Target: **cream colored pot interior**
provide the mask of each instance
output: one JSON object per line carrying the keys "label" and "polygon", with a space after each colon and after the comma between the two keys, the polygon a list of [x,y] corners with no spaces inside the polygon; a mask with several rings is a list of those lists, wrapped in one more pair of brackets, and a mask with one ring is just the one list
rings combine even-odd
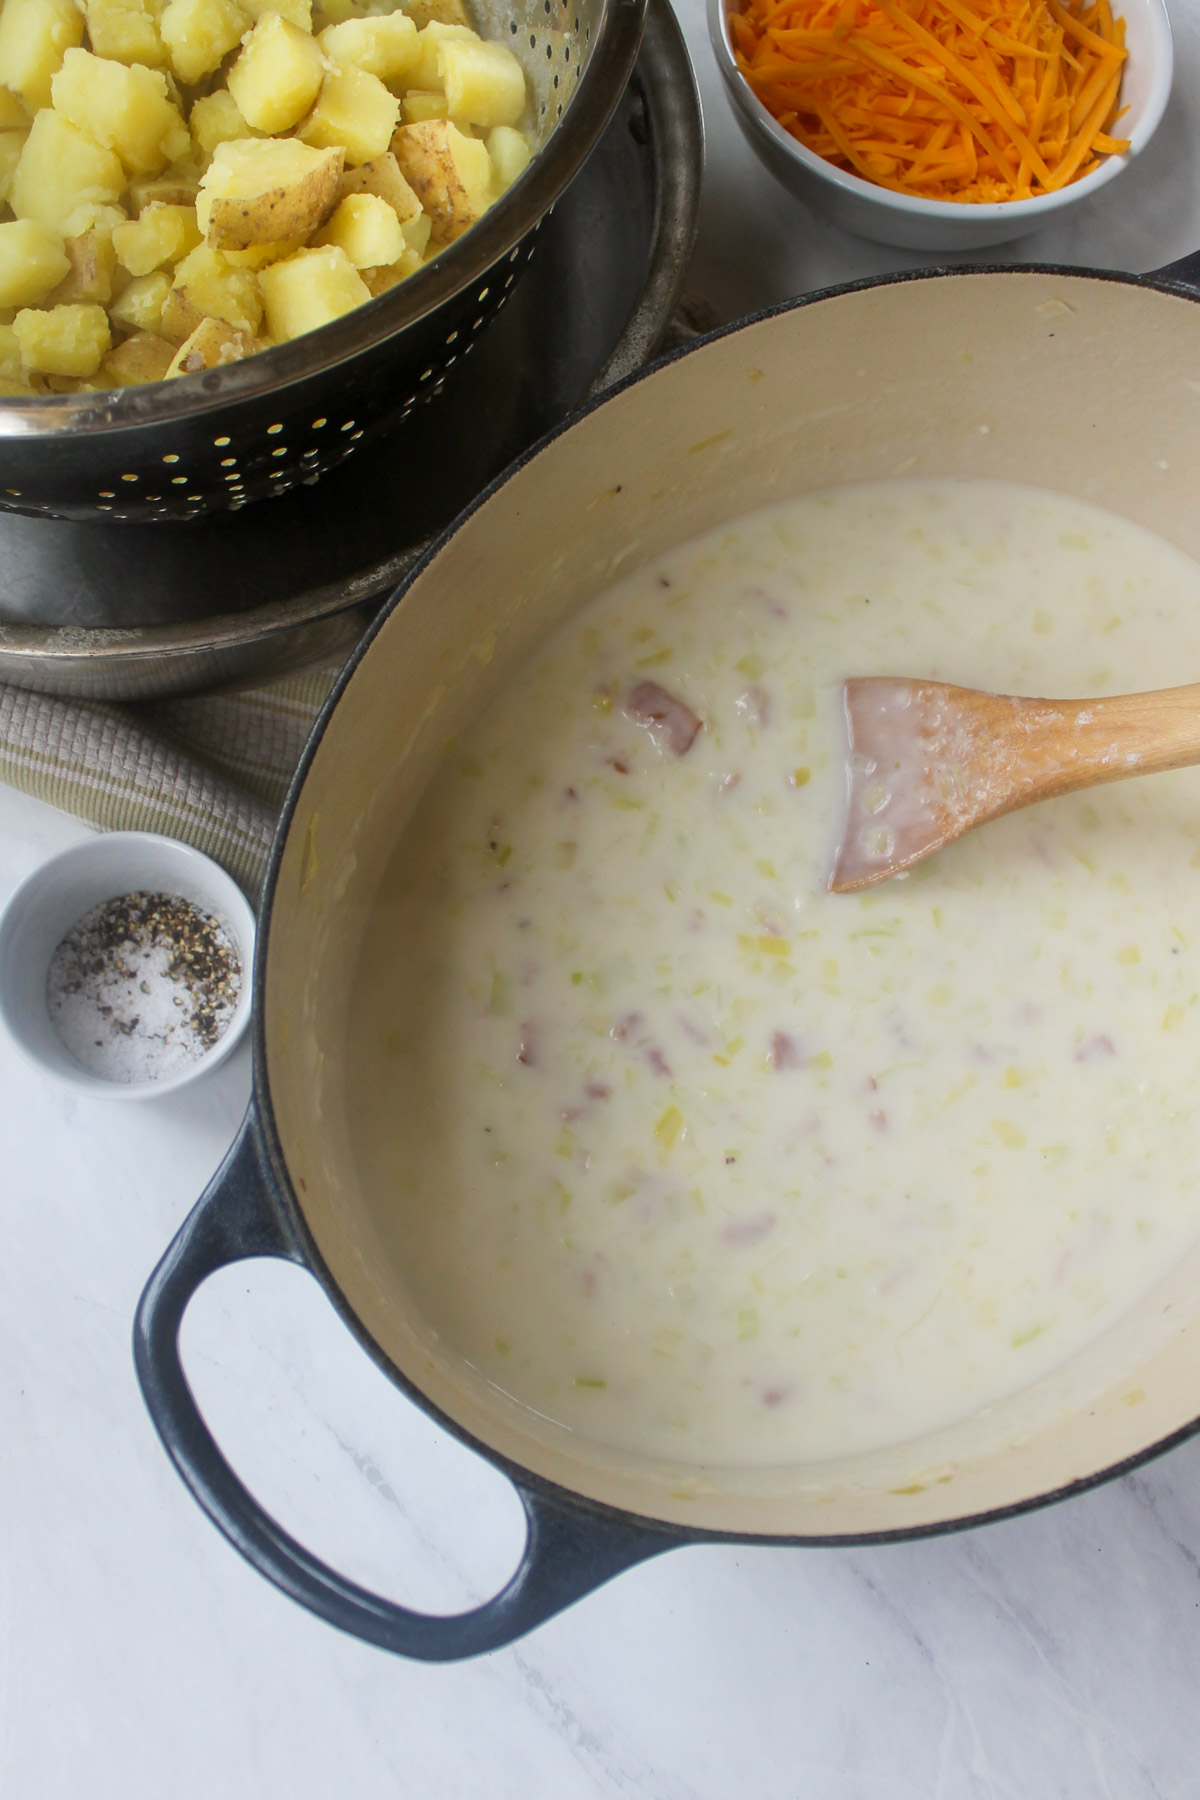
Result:
{"label": "cream colored pot interior", "polygon": [[1185,299],[1091,278],[1039,271],[903,281],[812,304],[728,335],[632,386],[555,440],[475,512],[413,586],[367,652],[327,729],[292,820],[270,922],[265,1010],[270,1098],[293,1187],[320,1251],[349,1305],[382,1350],[437,1406],[490,1448],[566,1487],[654,1518],[737,1532],[819,1536],[923,1527],[1025,1502],[1130,1458],[1200,1415],[1200,1247],[1120,1325],[1051,1377],[952,1430],[835,1464],[714,1470],[644,1462],[568,1435],[508,1401],[453,1354],[411,1304],[378,1224],[389,1197],[362,1191],[351,1154],[343,1097],[346,1006],[365,914],[411,808],[451,743],[547,632],[621,573],[725,519],[814,488],[901,475],[1003,477],[1058,490],[1117,511],[1200,557],[1200,307]]}

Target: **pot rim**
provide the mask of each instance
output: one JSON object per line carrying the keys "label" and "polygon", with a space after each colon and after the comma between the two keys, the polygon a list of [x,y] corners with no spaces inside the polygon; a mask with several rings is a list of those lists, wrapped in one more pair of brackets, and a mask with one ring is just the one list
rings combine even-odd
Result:
{"label": "pot rim", "polygon": [[589,1518],[662,1536],[665,1546],[710,1543],[826,1548],[882,1545],[938,1537],[1014,1518],[1071,1498],[1134,1471],[1200,1434],[1200,1413],[1141,1450],[1045,1492],[962,1516],[873,1531],[798,1534],[736,1531],[666,1521],[595,1498],[551,1480],[493,1448],[437,1405],[382,1349],[350,1306],[315,1242],[289,1174],[271,1100],[265,1027],[267,964],[272,921],[283,855],[307,777],[331,718],[379,632],[402,603],[415,581],[484,504],[521,470],[582,421],[637,383],[735,333],[816,303],[890,285],[976,276],[1038,275],[1101,281],[1150,290],[1200,304],[1200,289],[1191,285],[1192,272],[1200,279],[1200,254],[1146,275],[1059,264],[965,265],[896,272],[812,291],[742,317],[668,353],[615,384],[546,434],[497,476],[434,538],[391,594],[347,660],[314,723],[285,796],[271,846],[261,892],[253,976],[253,1086],[250,1109],[271,1187],[271,1197],[308,1268],[357,1342],[398,1389],[459,1442],[501,1471],[520,1492]]}

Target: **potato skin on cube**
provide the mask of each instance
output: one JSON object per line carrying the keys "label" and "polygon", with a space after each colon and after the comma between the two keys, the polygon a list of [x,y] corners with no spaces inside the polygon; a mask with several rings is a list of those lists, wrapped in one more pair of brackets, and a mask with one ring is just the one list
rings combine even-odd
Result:
{"label": "potato skin on cube", "polygon": [[391,147],[401,171],[420,199],[422,208],[432,221],[431,244],[439,248],[460,236],[485,212],[492,193],[492,165],[484,142],[464,136],[450,121],[437,120],[399,127],[393,138]]}
{"label": "potato skin on cube", "polygon": [[275,13],[267,11],[253,29],[227,76],[228,90],[249,125],[267,134],[287,131],[311,109],[324,81],[325,67],[321,51],[313,37]]}
{"label": "potato skin on cube", "polygon": [[255,347],[254,340],[250,334],[239,331],[223,320],[207,316],[177,350],[166,372],[167,379],[228,365],[252,354]]}
{"label": "potato skin on cube", "polygon": [[101,305],[69,304],[43,311],[23,309],[16,314],[13,327],[20,345],[22,364],[27,369],[47,375],[84,378],[96,373],[111,342],[108,320]]}
{"label": "potato skin on cube", "polygon": [[177,172],[167,171],[159,178],[132,178],[128,190],[130,210],[137,215],[153,204],[194,206],[198,185],[195,175],[183,170]]}
{"label": "potato skin on cube", "polygon": [[269,335],[278,343],[290,340],[342,316],[370,298],[370,291],[343,251],[335,246],[307,248],[293,257],[264,269],[259,277]]}
{"label": "potato skin on cube", "polygon": [[116,203],[126,186],[126,175],[119,158],[48,106],[36,115],[14,174],[10,191],[10,203],[17,218],[31,218],[51,229],[57,229],[81,202]]}
{"label": "potato skin on cube", "polygon": [[107,306],[112,297],[115,260],[111,232],[99,229],[90,229],[79,235],[68,235],[63,240],[70,267],[65,276],[47,298],[50,304],[86,303]]}
{"label": "potato skin on cube", "polygon": [[336,204],[344,156],[340,145],[320,150],[293,139],[246,139],[218,146],[211,165],[202,178],[197,204],[197,221],[211,245],[220,249],[241,250],[303,236],[322,225]]}
{"label": "potato skin on cube", "polygon": [[0,307],[31,306],[45,298],[69,272],[71,264],[60,235],[31,220],[0,223]]}
{"label": "potato skin on cube", "polygon": [[180,80],[191,85],[215,70],[229,53],[239,44],[250,23],[248,16],[233,0],[168,0],[160,19],[160,34],[170,57],[172,69]]}
{"label": "potato skin on cube", "polygon": [[402,226],[421,214],[421,206],[418,197],[401,173],[395,158],[390,151],[355,168],[344,171],[339,186],[339,197],[343,199],[352,194],[361,193],[375,194],[389,205],[396,214]]}
{"label": "potato skin on cube", "polygon": [[117,155],[130,174],[155,175],[190,149],[189,131],[167,91],[166,78],[161,72],[102,59],[83,49],[69,49],[51,85],[54,109],[71,123]]}
{"label": "potato skin on cube", "polygon": [[0,15],[0,82],[31,110],[48,106],[51,100],[51,79],[60,67],[66,50],[81,44],[84,33],[84,18],[73,0],[5,0]]}
{"label": "potato skin on cube", "polygon": [[387,149],[399,117],[400,102],[376,76],[351,66],[344,68],[335,67],[326,77],[316,104],[297,130],[296,136],[315,147],[343,147],[346,165],[355,166],[383,154]]}
{"label": "potato skin on cube", "polygon": [[517,58],[503,45],[491,42],[448,39],[439,46],[438,67],[448,106],[448,115],[453,122],[487,129],[498,126],[515,126],[525,110],[526,96],[524,71]]}

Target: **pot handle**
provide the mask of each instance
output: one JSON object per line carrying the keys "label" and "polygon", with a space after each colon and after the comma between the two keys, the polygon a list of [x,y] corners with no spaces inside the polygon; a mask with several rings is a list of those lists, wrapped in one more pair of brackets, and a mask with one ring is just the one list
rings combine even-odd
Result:
{"label": "pot handle", "polygon": [[1166,282],[1189,288],[1195,292],[1200,290],[1200,250],[1148,274],[1147,279],[1157,282]]}
{"label": "pot handle", "polygon": [[679,1541],[670,1531],[618,1520],[515,1482],[529,1528],[521,1562],[503,1590],[477,1608],[455,1615],[426,1615],[372,1594],[331,1569],[287,1534],[251,1495],[225,1459],[198,1408],[180,1361],[179,1330],[189,1301],[204,1279],[223,1266],[250,1257],[275,1256],[308,1266],[294,1234],[272,1203],[253,1102],[232,1148],[151,1277],[140,1300],[133,1330],[137,1376],[150,1416],[179,1475],[218,1528],[262,1575],[327,1622],[378,1647],[425,1661],[453,1661],[507,1645],[624,1570],[674,1546]]}

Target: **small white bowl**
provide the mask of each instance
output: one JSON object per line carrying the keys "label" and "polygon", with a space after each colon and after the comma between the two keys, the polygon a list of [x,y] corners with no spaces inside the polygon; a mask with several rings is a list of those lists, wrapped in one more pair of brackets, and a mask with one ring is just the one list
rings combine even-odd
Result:
{"label": "small white bowl", "polygon": [[867,238],[898,247],[942,251],[962,251],[1004,242],[1037,230],[1059,212],[1086,199],[1111,182],[1149,142],[1165,111],[1173,74],[1172,34],[1164,0],[1117,0],[1116,9],[1125,19],[1128,55],[1121,92],[1121,105],[1129,107],[1118,128],[1131,141],[1128,153],[1107,157],[1094,172],[1054,193],[1035,198],[996,203],[960,203],[920,199],[897,193],[842,170],[805,147],[781,127],[754,93],[737,68],[728,27],[729,0],[708,0],[708,24],[716,59],[741,130],[763,164],[788,188],[838,226]]}
{"label": "small white bowl", "polygon": [[[251,1015],[255,919],[251,907],[232,878],[203,853],[174,840],[139,831],[99,835],[79,843],[37,868],[14,892],[0,918],[0,1020],[25,1058],[91,1097],[141,1100],[174,1092],[225,1060],[244,1034]],[[236,949],[242,976],[239,998],[229,1024],[213,1046],[179,1072],[157,1079],[125,1082],[96,1075],[77,1062],[60,1039],[50,1018],[46,980],[53,953],[72,927],[97,904],[133,892],[162,893],[186,899],[213,916],[225,928]]]}

